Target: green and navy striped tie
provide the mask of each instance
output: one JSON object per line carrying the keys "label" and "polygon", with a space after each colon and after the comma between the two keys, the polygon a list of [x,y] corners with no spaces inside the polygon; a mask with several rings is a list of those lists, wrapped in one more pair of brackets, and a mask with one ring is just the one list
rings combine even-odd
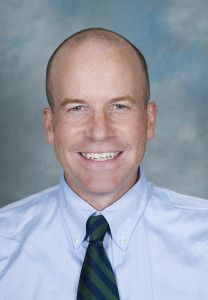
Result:
{"label": "green and navy striped tie", "polygon": [[103,246],[103,241],[105,234],[109,228],[109,226],[105,218],[101,215],[97,216],[92,216],[88,219],[87,226],[90,234],[90,238],[88,247],[85,256],[81,272],[79,283],[77,296],[77,300],[119,300],[119,295],[116,280],[110,263]]}

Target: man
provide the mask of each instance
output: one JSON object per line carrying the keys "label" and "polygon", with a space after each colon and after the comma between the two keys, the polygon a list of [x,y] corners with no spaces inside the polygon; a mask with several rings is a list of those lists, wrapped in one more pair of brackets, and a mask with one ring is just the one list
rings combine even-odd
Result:
{"label": "man", "polygon": [[[1,248],[0,283],[1,299],[45,299],[82,299],[167,300],[205,300],[208,296],[208,204],[206,200],[185,196],[149,184],[140,165],[145,152],[146,142],[153,138],[157,109],[156,102],[149,103],[149,88],[148,75],[145,60],[140,51],[125,39],[117,34],[103,29],[89,29],[77,33],[66,40],[56,50],[49,61],[47,72],[47,94],[50,108],[44,108],[44,119],[47,142],[53,145],[58,159],[64,170],[59,186],[50,189],[2,209],[0,215],[0,238]],[[101,240],[91,238],[94,232],[91,227],[102,219],[101,227],[107,226]]]}

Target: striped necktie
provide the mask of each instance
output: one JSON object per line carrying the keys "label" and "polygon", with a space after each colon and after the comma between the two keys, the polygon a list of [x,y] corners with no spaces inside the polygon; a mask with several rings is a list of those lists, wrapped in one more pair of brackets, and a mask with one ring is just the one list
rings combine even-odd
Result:
{"label": "striped necktie", "polygon": [[109,226],[105,218],[101,215],[97,216],[92,216],[88,219],[87,224],[87,229],[89,230],[90,236],[89,244],[86,252],[82,268],[78,287],[77,300],[118,300],[119,298],[118,290],[116,280],[109,260],[103,246],[103,241],[105,234],[109,228]]}

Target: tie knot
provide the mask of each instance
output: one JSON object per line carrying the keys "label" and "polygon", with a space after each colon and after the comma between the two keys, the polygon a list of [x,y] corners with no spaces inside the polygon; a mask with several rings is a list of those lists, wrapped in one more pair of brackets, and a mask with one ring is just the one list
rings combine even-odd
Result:
{"label": "tie knot", "polygon": [[108,222],[106,220],[102,215],[97,215],[99,216],[92,216],[88,219],[87,224],[87,228],[89,229],[90,237],[90,242],[97,241],[103,241],[105,234],[109,228]]}

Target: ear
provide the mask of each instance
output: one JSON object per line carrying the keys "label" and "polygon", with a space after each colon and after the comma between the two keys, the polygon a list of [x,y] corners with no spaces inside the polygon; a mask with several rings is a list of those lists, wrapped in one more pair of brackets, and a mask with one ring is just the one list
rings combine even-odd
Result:
{"label": "ear", "polygon": [[43,111],[44,123],[46,134],[46,140],[49,144],[53,145],[54,143],[53,126],[52,120],[53,114],[51,109],[49,108],[44,108]]}
{"label": "ear", "polygon": [[154,102],[150,102],[152,103],[148,103],[147,110],[147,141],[151,140],[154,136],[154,133],[156,121],[157,108],[157,104]]}

